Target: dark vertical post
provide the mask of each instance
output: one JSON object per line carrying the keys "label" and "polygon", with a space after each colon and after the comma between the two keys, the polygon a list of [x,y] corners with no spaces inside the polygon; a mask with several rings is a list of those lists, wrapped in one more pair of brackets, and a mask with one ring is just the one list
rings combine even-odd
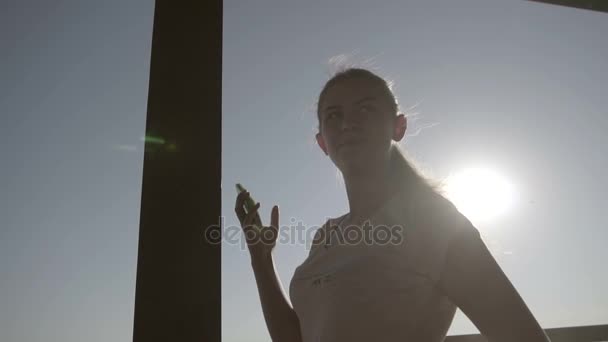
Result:
{"label": "dark vertical post", "polygon": [[220,341],[221,325],[221,283],[220,245],[205,239],[205,228],[213,226],[217,239],[221,205],[221,86],[222,0],[156,0],[152,46],[142,192],[135,301],[134,342],[171,341]]}

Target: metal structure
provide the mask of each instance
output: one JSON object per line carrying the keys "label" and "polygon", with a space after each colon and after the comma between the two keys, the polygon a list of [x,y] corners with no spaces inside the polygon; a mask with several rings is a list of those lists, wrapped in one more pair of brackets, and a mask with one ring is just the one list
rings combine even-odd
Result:
{"label": "metal structure", "polygon": [[[135,302],[134,332],[133,341],[138,342],[171,341],[221,341],[221,261],[220,244],[209,240],[210,236],[220,237],[219,219],[221,214],[221,116],[222,42],[222,0],[191,1],[156,0],[153,34],[143,177]],[[546,329],[553,342],[591,342],[608,340],[608,325]],[[608,12],[608,1],[531,1]],[[481,335],[448,336],[447,342],[467,342],[486,341]]]}
{"label": "metal structure", "polygon": [[217,239],[220,233],[219,220],[221,213],[221,116],[222,0],[189,1],[157,0],[155,6],[150,72],[139,237],[133,338],[134,342],[177,341],[221,341],[221,251],[219,243],[212,243],[204,236],[208,226]]}
{"label": "metal structure", "polygon": [[528,1],[564,6],[595,11],[604,12],[608,13],[608,1],[604,0],[530,0]]}
{"label": "metal structure", "polygon": [[[568,327],[545,329],[546,333],[551,340],[551,342],[595,342],[608,341],[608,325],[596,325],[592,326],[586,326]],[[460,335],[448,336],[445,340],[445,342],[488,342],[481,334],[472,334],[470,335]]]}

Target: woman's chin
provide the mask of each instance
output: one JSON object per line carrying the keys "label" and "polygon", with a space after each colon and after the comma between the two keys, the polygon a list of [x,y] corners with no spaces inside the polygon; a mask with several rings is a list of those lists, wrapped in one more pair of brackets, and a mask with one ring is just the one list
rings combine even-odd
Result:
{"label": "woman's chin", "polygon": [[339,168],[343,174],[359,174],[368,173],[370,169],[375,163],[361,153],[352,153],[354,154],[341,155]]}

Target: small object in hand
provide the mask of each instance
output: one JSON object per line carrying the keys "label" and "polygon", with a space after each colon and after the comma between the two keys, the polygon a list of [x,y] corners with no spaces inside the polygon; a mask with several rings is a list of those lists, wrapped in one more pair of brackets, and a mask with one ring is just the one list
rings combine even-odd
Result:
{"label": "small object in hand", "polygon": [[[248,196],[245,200],[244,207],[246,214],[248,214],[253,210],[255,209],[256,203],[252,197]],[[240,183],[237,183],[236,186],[237,193],[239,194],[242,192],[247,191]],[[255,226],[258,230],[261,228],[254,224],[254,228]]]}
{"label": "small object in hand", "polygon": [[[251,196],[248,196],[245,200],[245,210],[247,214],[252,211],[255,207],[256,203],[255,202]],[[246,191],[248,191],[239,183],[236,184],[237,194],[239,194]]]}

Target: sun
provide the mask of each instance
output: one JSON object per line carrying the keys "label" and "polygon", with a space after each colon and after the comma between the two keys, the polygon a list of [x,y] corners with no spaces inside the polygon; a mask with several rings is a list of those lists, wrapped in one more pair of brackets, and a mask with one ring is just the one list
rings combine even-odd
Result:
{"label": "sun", "polygon": [[488,168],[478,167],[471,167],[459,171],[447,177],[445,185],[445,192],[447,197],[451,200],[461,213],[475,223],[487,222],[496,219],[507,212],[511,209],[514,201],[515,194],[513,185],[497,172]]}

